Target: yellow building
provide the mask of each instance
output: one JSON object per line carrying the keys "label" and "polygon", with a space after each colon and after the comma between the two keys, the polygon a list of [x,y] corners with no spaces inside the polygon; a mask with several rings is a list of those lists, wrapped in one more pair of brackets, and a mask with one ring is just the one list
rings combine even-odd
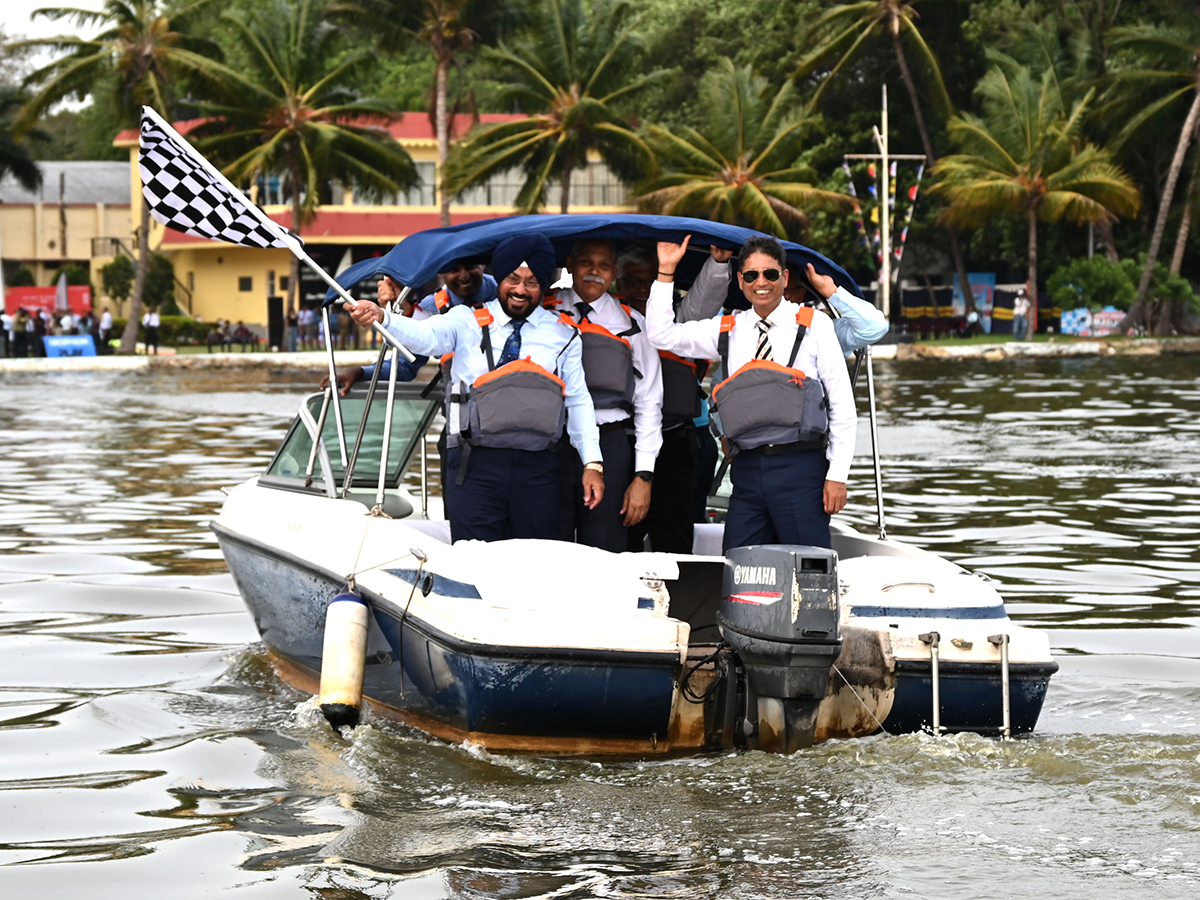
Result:
{"label": "yellow building", "polygon": [[57,280],[60,267],[69,264],[89,266],[96,291],[100,268],[118,253],[131,252],[134,240],[131,216],[128,164],[121,162],[51,162],[39,163],[43,177],[42,187],[33,193],[25,190],[9,176],[0,182],[0,251],[5,273],[9,277],[22,266],[32,271],[37,286],[49,286]]}
{"label": "yellow building", "polygon": [[[308,255],[332,274],[353,262],[384,253],[409,234],[438,226],[436,140],[426,113],[406,113],[389,130],[413,158],[421,178],[420,185],[386,205],[362,204],[339,186],[332,187],[330,203],[321,205],[315,221],[302,229]],[[172,259],[176,277],[190,295],[190,313],[208,322],[221,318],[263,328],[268,320],[268,298],[286,296],[292,255],[286,250],[247,248],[198,238],[152,223],[150,246]],[[521,184],[519,173],[510,173],[467,192],[451,209],[452,224],[509,215]],[[625,208],[626,190],[598,159],[572,177],[571,209],[576,212],[614,211]],[[274,221],[291,228],[291,211],[274,179],[258,184],[256,200]],[[130,148],[131,220],[138,222],[141,196],[137,164],[137,132],[129,131],[119,134],[114,146]],[[323,299],[326,285],[302,267],[300,302],[311,307]],[[455,122],[454,135],[466,134],[473,122],[465,114]],[[512,120],[519,116],[492,114],[479,117],[484,124]],[[191,122],[175,126],[184,134]],[[550,206],[556,207],[560,198],[553,195]]]}

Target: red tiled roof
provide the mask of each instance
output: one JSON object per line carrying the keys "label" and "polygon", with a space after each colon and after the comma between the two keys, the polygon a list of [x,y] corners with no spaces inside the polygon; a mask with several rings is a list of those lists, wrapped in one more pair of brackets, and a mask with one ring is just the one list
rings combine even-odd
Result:
{"label": "red tiled roof", "polygon": [[[388,130],[396,140],[435,140],[435,134],[428,114],[423,112],[407,112],[399,115],[399,118],[388,126]],[[454,117],[451,130],[451,138],[458,138],[470,131],[474,124],[473,118],[467,114],[460,114]],[[517,114],[480,114],[479,124],[488,125],[520,120],[527,117]],[[120,132],[114,140],[114,146],[131,146],[138,140],[139,132],[135,129],[127,129]],[[173,127],[181,134],[185,135],[204,120],[191,119],[173,123]]]}
{"label": "red tiled roof", "polygon": [[[358,240],[367,242],[397,240],[410,234],[440,226],[440,217],[437,211],[422,212],[380,211],[365,207],[361,210],[319,210],[315,221],[304,228],[301,235],[304,240],[316,243],[338,243]],[[183,245],[203,245],[220,246],[219,242],[210,241],[168,228],[162,244],[177,247]],[[452,224],[456,224],[511,215],[511,210],[499,208],[495,212],[475,213],[452,212]],[[271,219],[287,228],[291,226],[291,210],[271,214]]]}

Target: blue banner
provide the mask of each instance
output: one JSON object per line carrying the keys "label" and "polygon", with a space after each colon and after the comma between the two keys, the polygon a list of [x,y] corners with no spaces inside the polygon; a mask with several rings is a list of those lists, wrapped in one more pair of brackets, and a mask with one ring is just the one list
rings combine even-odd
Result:
{"label": "blue banner", "polygon": [[95,343],[90,335],[76,335],[74,336],[47,336],[43,338],[47,357],[51,358],[66,357],[96,357]]}

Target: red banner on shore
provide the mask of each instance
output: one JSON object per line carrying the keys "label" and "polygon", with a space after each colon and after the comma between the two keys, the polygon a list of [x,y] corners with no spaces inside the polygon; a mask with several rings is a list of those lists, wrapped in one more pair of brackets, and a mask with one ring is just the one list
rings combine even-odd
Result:
{"label": "red banner on shore", "polygon": [[[20,307],[29,311],[44,309],[51,313],[55,313],[57,286],[38,287],[16,286],[5,289],[5,312],[14,316]],[[67,287],[69,309],[76,314],[84,314],[91,311],[92,294],[90,285]]]}

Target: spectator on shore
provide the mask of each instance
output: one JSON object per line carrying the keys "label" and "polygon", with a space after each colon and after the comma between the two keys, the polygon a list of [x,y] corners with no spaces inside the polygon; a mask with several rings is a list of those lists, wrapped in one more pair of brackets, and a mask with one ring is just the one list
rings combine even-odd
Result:
{"label": "spectator on shore", "polygon": [[159,341],[158,338],[158,332],[160,324],[160,319],[156,306],[151,306],[143,316],[142,320],[142,324],[145,330],[145,345],[146,353],[149,354],[152,345],[154,348],[154,355],[158,354]]}
{"label": "spectator on shore", "polygon": [[297,311],[297,316],[300,330],[299,334],[300,346],[300,350],[306,350],[315,349],[315,338],[314,315],[312,308],[302,307]]}
{"label": "spectator on shore", "polygon": [[40,310],[32,316],[33,324],[33,334],[32,355],[35,357],[45,357],[45,352],[44,337],[50,332],[48,327],[50,316],[48,312],[44,310]]}
{"label": "spectator on shore", "polygon": [[1028,317],[1031,305],[1027,288],[1022,288],[1014,300],[1013,313],[1013,335],[1016,340],[1026,340],[1028,328]]}
{"label": "spectator on shore", "polygon": [[287,352],[296,352],[298,348],[299,338],[299,330],[300,326],[299,317],[294,307],[289,306],[286,316],[285,323],[286,332],[284,344]]}
{"label": "spectator on shore", "polygon": [[113,318],[109,308],[105,306],[100,317],[98,333],[101,344],[107,347],[112,336]]}
{"label": "spectator on shore", "polygon": [[13,325],[13,355],[18,358],[23,358],[27,356],[29,339],[33,326],[32,321],[25,308],[21,307],[14,318]]}
{"label": "spectator on shore", "polygon": [[233,331],[230,340],[230,344],[235,343],[240,344],[241,352],[246,352],[246,347],[249,343],[252,348],[256,344],[257,339],[253,332],[246,326],[242,320],[239,320],[236,327]]}

